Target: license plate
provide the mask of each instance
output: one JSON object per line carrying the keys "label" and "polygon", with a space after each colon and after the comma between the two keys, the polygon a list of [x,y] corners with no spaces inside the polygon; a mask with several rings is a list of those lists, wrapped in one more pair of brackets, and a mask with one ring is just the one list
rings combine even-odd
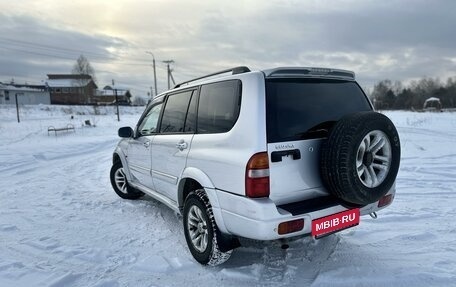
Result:
{"label": "license plate", "polygon": [[327,235],[358,225],[360,220],[360,212],[359,208],[356,208],[331,215],[317,219],[312,221],[312,236],[315,236],[316,238],[320,238]]}

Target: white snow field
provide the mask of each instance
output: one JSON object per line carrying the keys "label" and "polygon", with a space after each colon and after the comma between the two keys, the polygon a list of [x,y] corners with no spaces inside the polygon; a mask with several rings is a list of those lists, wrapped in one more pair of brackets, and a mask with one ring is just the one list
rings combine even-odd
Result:
{"label": "white snow field", "polygon": [[[456,286],[456,113],[385,112],[399,128],[402,146],[402,160],[397,182],[397,195],[392,205],[379,213],[377,221],[364,215],[359,226],[319,240],[307,237],[291,242],[289,250],[281,250],[279,242],[262,242],[244,241],[245,246],[237,249],[226,264],[216,267],[203,267],[195,262],[187,248],[182,227],[182,219],[162,204],[148,197],[135,201],[122,200],[112,191],[109,180],[112,152],[118,140],[117,129],[121,126],[134,126],[143,108],[121,107],[121,121],[117,122],[113,107],[100,107],[95,111],[93,107],[21,106],[21,122],[17,124],[15,107],[2,105],[0,109],[0,286],[199,286],[415,286]],[[63,127],[70,123],[76,127],[76,131],[47,135],[47,126]],[[84,120],[91,120],[97,127],[81,127]]]}

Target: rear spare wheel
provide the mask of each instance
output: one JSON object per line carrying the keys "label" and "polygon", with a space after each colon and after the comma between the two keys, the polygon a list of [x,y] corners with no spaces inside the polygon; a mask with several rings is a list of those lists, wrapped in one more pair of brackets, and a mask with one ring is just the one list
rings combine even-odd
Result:
{"label": "rear spare wheel", "polygon": [[320,170],[323,182],[327,189],[334,195],[348,203],[359,205],[365,205],[377,201],[388,192],[394,183],[398,172],[400,160],[400,144],[398,132],[389,118],[379,113],[370,111],[351,114],[340,119],[331,130],[328,138],[322,145]]}

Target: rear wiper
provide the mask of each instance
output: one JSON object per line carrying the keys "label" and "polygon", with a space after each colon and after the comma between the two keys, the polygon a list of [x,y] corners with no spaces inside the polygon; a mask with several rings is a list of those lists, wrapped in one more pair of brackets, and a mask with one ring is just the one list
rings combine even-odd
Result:
{"label": "rear wiper", "polygon": [[299,139],[303,140],[310,139],[323,138],[328,136],[329,132],[329,131],[336,122],[334,121],[325,121],[314,126],[304,132],[297,133],[293,136],[291,136],[285,139],[293,139],[297,140]]}
{"label": "rear wiper", "polygon": [[294,137],[300,139],[313,139],[317,138],[326,137],[328,134],[328,129],[321,128],[319,129],[311,129],[305,132],[295,134]]}

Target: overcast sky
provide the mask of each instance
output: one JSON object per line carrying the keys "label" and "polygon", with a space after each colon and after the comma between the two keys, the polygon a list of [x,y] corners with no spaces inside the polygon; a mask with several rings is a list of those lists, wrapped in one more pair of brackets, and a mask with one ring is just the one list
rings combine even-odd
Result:
{"label": "overcast sky", "polygon": [[134,95],[145,95],[153,84],[152,56],[145,52],[151,50],[157,61],[158,92],[166,90],[166,67],[162,60],[175,60],[173,75],[178,82],[230,67],[245,65],[254,70],[282,66],[309,66],[342,68],[355,71],[358,80],[363,87],[370,87],[379,80],[386,79],[408,81],[423,77],[439,77],[445,79],[456,75],[456,0],[440,1],[365,1],[335,0],[295,1],[255,0],[249,1],[141,0],[73,0],[69,1],[53,0],[0,0],[0,81],[9,81],[38,83],[46,79],[47,73],[70,73],[77,57],[84,53],[95,69],[99,87],[103,87],[115,79],[118,84],[131,88]]}

